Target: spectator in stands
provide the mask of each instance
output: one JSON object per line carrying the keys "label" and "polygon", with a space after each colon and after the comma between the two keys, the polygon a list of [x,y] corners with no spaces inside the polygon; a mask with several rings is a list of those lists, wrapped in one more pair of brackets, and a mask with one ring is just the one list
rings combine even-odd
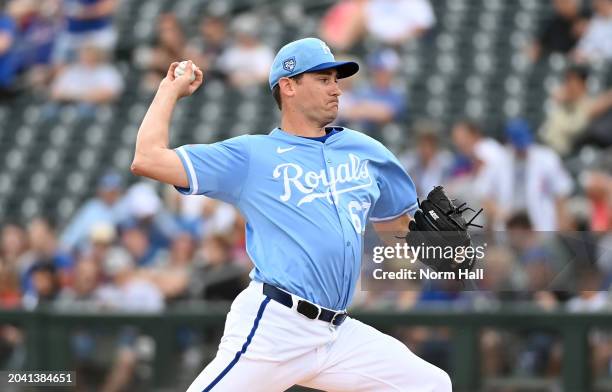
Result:
{"label": "spectator in stands", "polygon": [[15,269],[10,266],[0,258],[0,309],[9,309],[18,307],[21,303],[21,293],[18,276]]}
{"label": "spectator in stands", "polygon": [[399,120],[405,116],[407,98],[404,92],[396,87],[393,80],[400,63],[399,57],[393,49],[386,49],[375,53],[368,57],[368,64],[371,75],[371,83],[352,92],[349,102],[344,102],[339,113],[339,122],[353,124],[355,128],[370,134],[380,131],[381,127],[393,121]]}
{"label": "spectator in stands", "polygon": [[186,58],[192,59],[205,73],[208,80],[212,78],[218,78],[223,76],[223,70],[218,68],[218,59],[228,46],[226,22],[224,18],[220,16],[205,16],[202,21],[199,27],[199,34],[188,43],[186,50]]}
{"label": "spectator in stands", "polygon": [[88,117],[94,115],[97,106],[116,102],[123,89],[123,79],[117,68],[105,59],[105,53],[93,46],[84,46],[79,53],[79,61],[64,68],[56,77],[52,84],[50,100],[54,103],[48,109],[50,118],[57,112],[58,105],[65,104],[72,104],[77,106],[80,117]]}
{"label": "spectator in stands", "polygon": [[565,74],[564,84],[552,95],[553,106],[540,130],[541,137],[546,143],[563,156],[567,156],[571,152],[574,143],[580,135],[584,133],[591,123],[598,120],[612,109],[612,90],[595,97],[589,95],[587,87],[588,71],[585,67],[576,66],[568,69]]}
{"label": "spectator in stands", "polygon": [[78,250],[84,250],[87,245],[87,241],[92,229],[97,225],[106,224],[114,227],[125,215],[124,208],[124,204],[121,200],[122,192],[122,180],[120,174],[113,172],[108,172],[99,180],[97,188],[97,195],[88,201],[77,211],[75,215],[68,224],[61,236],[60,241],[61,247],[70,252]]}
{"label": "spectator in stands", "polygon": [[221,300],[232,301],[246,286],[246,271],[232,260],[231,255],[231,244],[226,237],[219,235],[214,235],[204,240],[201,247],[201,253],[198,267],[191,276],[190,291],[193,297],[211,300]]}
{"label": "spectator in stands", "polygon": [[[577,281],[578,295],[568,301],[566,305],[568,312],[585,314],[602,313],[608,313],[611,307],[609,293],[606,287],[602,285],[602,272],[594,268],[588,268],[586,267],[578,272]],[[588,335],[591,355],[591,361],[593,369],[594,376],[606,376],[610,374],[610,367],[612,364],[612,340],[610,334],[599,329],[590,330]]]}
{"label": "spectator in stands", "polygon": [[72,63],[84,47],[93,47],[111,54],[116,44],[117,34],[113,24],[113,19],[119,0],[63,0],[63,13],[65,17],[65,30],[61,32],[54,50],[54,59],[57,64]]}
{"label": "spectator in stands", "polygon": [[165,203],[168,209],[174,216],[182,230],[186,230],[196,237],[202,238],[215,233],[226,234],[232,231],[237,215],[236,211],[231,205],[203,196],[194,197],[190,195],[184,195],[175,191],[174,187],[167,187],[165,194]]}
{"label": "spectator in stands", "polygon": [[435,25],[436,19],[432,8],[428,0],[369,0],[365,6],[365,26],[369,34],[375,39],[387,45],[399,45],[407,41],[421,36]]}
{"label": "spectator in stands", "polygon": [[90,231],[89,240],[89,245],[82,253],[99,265],[102,265],[111,250],[115,248],[114,244],[117,238],[117,234],[116,227],[108,223],[100,223],[93,226]]}
{"label": "spectator in stands", "polygon": [[181,230],[190,232],[196,237],[201,237],[202,213],[202,199],[205,197],[190,197],[190,195],[184,195],[175,191],[174,187],[170,186],[167,186],[163,188],[162,194],[164,205],[168,212],[173,215]]}
{"label": "spectator in stands", "polygon": [[[164,206],[154,187],[150,183],[144,182],[140,182],[131,186],[127,191],[124,199],[125,205],[125,214],[120,223],[121,227],[132,228],[137,228],[145,234],[150,248],[150,254],[152,258],[161,249],[167,249],[173,236],[179,231],[179,227],[174,216],[165,210]],[[150,258],[147,262],[152,261]]]}
{"label": "spectator in stands", "polygon": [[[147,312],[160,312],[165,306],[162,293],[156,286],[145,279],[139,277],[134,260],[127,253],[117,253],[107,259],[104,268],[104,272],[112,280],[107,284],[101,287],[98,293],[98,298],[102,306],[109,309],[134,313]],[[113,365],[100,390],[106,392],[128,390],[127,386],[133,379],[139,356],[137,341],[140,335],[139,331],[132,327],[123,327],[119,335],[117,350]]]}
{"label": "spectator in stands", "polygon": [[258,35],[258,28],[259,20],[255,15],[245,14],[236,18],[232,24],[232,31],[234,35],[233,41],[230,45],[222,54],[219,58],[218,68],[224,71],[230,83],[235,87],[247,87],[267,83],[269,71],[274,57],[274,54],[270,48],[259,40]]}
{"label": "spectator in stands", "polygon": [[[523,284],[515,286],[514,294],[515,300],[530,301],[543,310],[549,311],[558,307],[559,301],[553,292],[549,291],[555,284],[560,272],[568,266],[561,265],[554,259],[554,255],[549,247],[545,246],[539,233],[533,231],[528,216],[524,213],[517,213],[508,220],[508,233],[512,247],[519,259],[522,268],[523,278],[516,282],[523,282]],[[513,371],[525,374],[545,374],[548,367],[552,367],[558,365],[558,359],[555,353],[556,344],[554,335],[536,330],[528,330],[521,333],[526,341],[525,345],[521,347]],[[503,345],[498,345],[499,350],[506,351]]]}
{"label": "spectator in stands", "polygon": [[484,262],[485,268],[482,283],[477,286],[486,292],[478,294],[484,294],[491,299],[492,297],[502,301],[498,294],[515,290],[514,282],[516,271],[516,257],[505,244],[500,244],[487,247]]}
{"label": "spectator in stands", "polygon": [[365,6],[369,0],[340,0],[327,11],[322,19],[320,27],[320,36],[329,46],[341,52],[350,50],[363,36],[365,29]]}
{"label": "spectator in stands", "polygon": [[106,276],[110,278],[109,283],[101,287],[98,298],[102,306],[109,309],[137,312],[158,312],[164,308],[164,301],[161,291],[154,285],[145,279],[139,277],[137,267],[132,256],[125,252],[116,252],[112,256],[107,258],[103,267],[103,271]]}
{"label": "spectator in stands", "polygon": [[189,266],[193,261],[195,254],[195,249],[196,243],[194,237],[185,231],[176,236],[173,240],[168,259],[166,261],[167,266],[175,266],[181,269],[185,266]]}
{"label": "spectator in stands", "polygon": [[32,290],[25,293],[23,299],[23,306],[27,309],[34,309],[39,306],[52,304],[58,297],[60,290],[59,276],[56,267],[52,264],[43,262],[39,262],[32,267],[30,271],[32,279]]}
{"label": "spectator in stands", "polygon": [[191,52],[188,54],[185,35],[176,16],[170,12],[160,15],[157,21],[156,31],[157,33],[155,45],[151,48],[141,48],[136,51],[134,60],[139,66],[146,71],[143,88],[147,91],[154,91],[167,72],[168,67],[172,62],[186,60]]}
{"label": "spectator in stands", "polygon": [[[89,327],[87,328],[76,328],[70,335],[72,354],[75,360],[75,367],[81,388],[108,391],[122,391],[132,378],[137,356],[136,344],[137,330],[131,327],[121,327],[118,336],[110,335],[108,329],[104,328]],[[121,265],[131,258],[124,251],[113,249],[112,254],[105,264],[101,265],[87,256],[81,257],[76,265],[73,286],[64,289],[56,303],[57,307],[74,311],[85,310],[89,311],[110,308],[114,310],[122,310],[121,301],[129,300],[129,312],[138,312],[137,301],[142,300],[144,306],[151,306],[150,302],[145,301],[150,292],[156,293],[154,288],[149,287],[145,281],[143,285],[133,284],[129,285],[126,280],[116,279],[116,274],[124,274],[122,279],[127,279]],[[101,266],[106,266],[108,272],[115,281],[108,285],[101,286],[102,279]],[[121,281],[121,287],[112,284]],[[109,373],[108,365],[114,363]]]}
{"label": "spectator in stands", "polygon": [[184,232],[175,236],[172,242],[169,252],[162,257],[159,257],[154,265],[141,271],[141,276],[145,277],[151,280],[162,292],[167,301],[184,299],[188,297],[188,286],[193,266],[196,244],[194,239],[190,233]]}
{"label": "spectator in stands", "polygon": [[59,32],[61,24],[58,19],[60,18],[60,8],[57,0],[48,0],[46,1],[34,1],[35,7],[35,11],[28,17],[28,21],[25,25],[20,44],[20,69],[26,73],[25,78],[25,83],[31,91],[42,95],[46,93],[54,72],[53,59],[52,57],[54,48]]}
{"label": "spectator in stands", "polygon": [[581,4],[580,0],[553,0],[552,3],[554,11],[553,15],[544,21],[540,28],[536,38],[529,47],[528,54],[532,61],[536,61],[542,57],[552,53],[558,53],[567,54],[573,50],[583,32],[588,19],[588,15],[581,11]]}
{"label": "spectator in stands", "polygon": [[0,235],[0,259],[10,268],[17,268],[21,257],[27,252],[27,237],[25,232],[21,226],[11,223],[3,225]]}
{"label": "spectator in stands", "polygon": [[26,88],[46,88],[51,76],[51,55],[58,29],[58,25],[53,8],[47,6],[48,2],[40,2],[33,0],[11,0],[8,4],[4,13],[0,13],[0,98],[3,96],[10,97]]}
{"label": "spectator in stands", "polygon": [[425,198],[430,191],[436,186],[442,184],[446,184],[449,178],[453,161],[451,153],[440,146],[441,127],[437,122],[426,120],[418,120],[413,128],[416,139],[416,144],[415,148],[404,153],[399,158],[407,172],[409,173],[415,182],[417,193],[421,198]]}
{"label": "spectator in stands", "polygon": [[11,0],[0,14],[0,98],[13,96],[17,91],[17,85],[20,68],[22,60],[19,53],[22,49],[20,45],[21,25],[25,19],[34,9],[34,5],[33,1]]}
{"label": "spectator in stands", "polygon": [[609,298],[609,294],[606,287],[602,287],[602,273],[594,267],[589,268],[585,267],[576,275],[577,283],[578,295],[570,299],[566,305],[568,311],[573,312],[597,312],[609,309],[610,305]]}
{"label": "spectator in stands", "polygon": [[510,162],[510,170],[512,174],[512,212],[526,210],[536,231],[556,231],[564,227],[566,219],[565,202],[573,187],[573,181],[565,169],[558,155],[548,147],[534,143],[531,129],[528,123],[522,119],[515,119],[506,123],[506,137],[509,142]]}
{"label": "spectator in stands", "polygon": [[472,120],[461,120],[456,123],[452,130],[452,136],[453,142],[458,151],[469,159],[471,164],[471,180],[468,193],[462,196],[463,201],[469,201],[472,197],[476,198],[476,204],[483,207],[488,221],[485,226],[491,230],[502,230],[507,217],[512,195],[511,185],[512,181],[511,174],[509,170],[509,159],[508,154],[502,145],[493,138],[485,136],[478,125]]}
{"label": "spectator in stands", "polygon": [[[70,343],[71,353],[74,359],[74,368],[80,387],[84,390],[90,390],[93,386],[99,383],[105,372],[104,359],[106,350],[102,347],[108,342],[101,340],[103,328],[85,328],[79,327],[72,330],[70,336]],[[98,298],[102,280],[100,264],[87,256],[82,256],[75,265],[73,285],[63,289],[56,302],[57,308],[76,312],[80,311],[89,312],[97,310],[100,306]]]}
{"label": "spectator in stands", "polygon": [[589,23],[583,36],[580,40],[577,47],[575,55],[576,60],[582,62],[590,62],[600,60],[612,60],[612,39],[609,38],[612,36],[612,0],[593,0],[593,8],[595,13]]}
{"label": "spectator in stands", "polygon": [[59,283],[61,287],[67,286],[71,280],[73,266],[74,262],[72,256],[66,252],[58,248],[58,243],[56,234],[54,228],[48,219],[42,218],[36,218],[29,223],[28,227],[29,245],[29,249],[20,260],[19,268],[22,273],[22,289],[27,292],[31,291],[33,282],[32,276],[34,268],[38,265],[43,264],[51,265],[55,268]]}
{"label": "spectator in stands", "polygon": [[[574,151],[578,152],[585,146],[589,146],[601,149],[606,149],[612,146],[612,132],[609,131],[612,129],[612,88],[594,98],[595,102],[592,112],[596,115],[589,124],[587,128],[578,138],[575,143]],[[602,113],[597,115],[597,112]]]}
{"label": "spectator in stands", "polygon": [[553,281],[557,274],[557,269],[561,267],[562,262],[554,259],[554,254],[547,245],[548,233],[540,233],[535,231],[531,222],[526,212],[522,211],[514,214],[509,217],[506,225],[509,244],[517,257],[520,264],[516,267],[522,268],[523,278],[521,282],[521,286],[516,287],[518,298],[540,300],[543,307],[548,306],[549,297],[546,295],[533,296],[538,292],[549,289]]}
{"label": "spectator in stands", "polygon": [[202,236],[206,237],[217,234],[224,235],[230,234],[236,220],[237,213],[234,207],[228,204],[209,198],[201,198],[202,200],[201,208],[203,221],[202,231]]}
{"label": "spectator in stands", "polygon": [[145,230],[144,230],[137,225],[132,225],[130,226],[123,226],[121,236],[121,245],[129,254],[131,258],[135,261],[136,265],[140,267],[149,266],[156,262],[156,258],[161,255],[158,252],[160,248],[154,248],[151,244],[148,236]]}
{"label": "spectator in stands", "polygon": [[102,280],[100,265],[90,257],[82,256],[75,265],[72,285],[64,288],[61,292],[58,298],[58,306],[68,309],[75,310],[79,309],[84,310],[95,308],[97,305],[97,296]]}

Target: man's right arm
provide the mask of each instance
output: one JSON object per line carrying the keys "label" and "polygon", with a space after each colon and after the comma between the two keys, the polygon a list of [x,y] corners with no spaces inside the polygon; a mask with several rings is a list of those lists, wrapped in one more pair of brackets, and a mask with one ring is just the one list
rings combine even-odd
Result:
{"label": "man's right arm", "polygon": [[178,78],[174,78],[174,71],[179,63],[173,63],[170,67],[166,76],[162,82],[143,120],[138,132],[134,157],[131,168],[133,174],[154,179],[161,182],[181,187],[189,187],[187,176],[180,159],[175,151],[169,148],[169,127],[174,108],[180,98],[191,95],[203,82],[202,70],[196,69],[196,81],[189,83],[192,71],[190,62],[184,74]]}

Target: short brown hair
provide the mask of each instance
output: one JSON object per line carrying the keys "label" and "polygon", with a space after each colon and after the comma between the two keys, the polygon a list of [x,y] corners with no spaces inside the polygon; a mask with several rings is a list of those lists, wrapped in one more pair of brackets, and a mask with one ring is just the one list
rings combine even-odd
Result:
{"label": "short brown hair", "polygon": [[[278,82],[273,89],[272,92],[273,97],[276,102],[279,109],[280,110],[282,110],[282,101],[280,91],[280,86]],[[295,80],[297,82],[299,82],[300,81],[303,75],[303,73],[288,78]]]}

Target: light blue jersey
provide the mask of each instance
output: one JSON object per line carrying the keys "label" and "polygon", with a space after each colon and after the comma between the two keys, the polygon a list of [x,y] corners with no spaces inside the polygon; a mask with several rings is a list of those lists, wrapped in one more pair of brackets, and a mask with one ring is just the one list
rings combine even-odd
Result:
{"label": "light blue jersey", "polygon": [[381,221],[393,219],[408,213],[412,215],[417,208],[416,192],[413,182],[392,153],[377,141],[361,133],[344,128],[327,139],[325,143],[289,134],[277,128],[268,135],[246,135],[207,145],[186,145],[176,149],[189,178],[189,189],[177,188],[183,194],[201,194],[233,204],[239,209],[246,219],[246,243],[247,251],[255,266],[251,274],[252,279],[276,286],[326,308],[337,310],[345,309],[350,304],[360,272],[363,232],[368,220]]}

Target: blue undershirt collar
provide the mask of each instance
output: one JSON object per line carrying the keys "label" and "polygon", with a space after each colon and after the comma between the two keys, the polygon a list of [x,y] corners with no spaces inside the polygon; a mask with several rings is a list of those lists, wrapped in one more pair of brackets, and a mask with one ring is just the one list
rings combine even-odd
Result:
{"label": "blue undershirt collar", "polygon": [[313,137],[299,136],[303,138],[321,142],[324,143],[330,137],[335,134],[339,132],[338,128],[334,127],[330,127],[325,129],[326,133],[324,136],[317,137]]}

